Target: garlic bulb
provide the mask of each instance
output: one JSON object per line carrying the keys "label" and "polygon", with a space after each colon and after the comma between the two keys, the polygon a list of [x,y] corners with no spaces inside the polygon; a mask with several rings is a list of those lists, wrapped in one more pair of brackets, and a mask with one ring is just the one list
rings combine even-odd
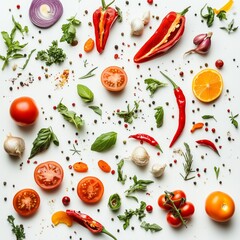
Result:
{"label": "garlic bulb", "polygon": [[15,137],[10,134],[9,134],[4,142],[4,146],[3,144],[4,149],[10,156],[21,157],[25,149],[25,143],[23,139],[19,137]]}
{"label": "garlic bulb", "polygon": [[132,153],[131,158],[131,159],[136,165],[141,166],[146,166],[149,162],[150,157],[145,148],[141,146],[137,146],[139,147],[136,147]]}
{"label": "garlic bulb", "polygon": [[142,17],[142,19],[144,26],[148,24],[150,21],[150,11],[146,11],[146,13],[145,11]]}
{"label": "garlic bulb", "polygon": [[163,174],[167,165],[165,164],[161,164],[155,163],[157,164],[153,164],[151,171],[151,173],[152,173],[154,177],[161,177]]}
{"label": "garlic bulb", "polygon": [[136,18],[132,20],[131,25],[131,34],[137,36],[139,36],[143,34],[144,28],[144,24],[143,20],[140,19],[140,18]]}

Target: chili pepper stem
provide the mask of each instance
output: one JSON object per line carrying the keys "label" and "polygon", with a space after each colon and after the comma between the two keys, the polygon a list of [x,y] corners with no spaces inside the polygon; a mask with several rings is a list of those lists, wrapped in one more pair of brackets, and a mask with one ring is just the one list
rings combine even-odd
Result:
{"label": "chili pepper stem", "polygon": [[179,14],[183,16],[184,15],[188,12],[188,9],[192,6],[190,6],[186,8],[181,12]]}
{"label": "chili pepper stem", "polygon": [[112,4],[114,4],[112,3],[116,0],[114,0],[108,4],[105,3],[105,0],[101,0],[102,4],[103,11],[104,10],[105,10]]}
{"label": "chili pepper stem", "polygon": [[161,153],[163,153],[163,152],[159,144],[155,146],[156,148],[160,150]]}
{"label": "chili pepper stem", "polygon": [[178,88],[178,85],[171,79],[165,74],[161,71],[160,72],[163,76],[169,80],[172,85],[174,89]]}
{"label": "chili pepper stem", "polygon": [[107,231],[105,227],[103,227],[102,232],[103,233],[111,237],[115,240],[117,240],[117,238],[111,234],[111,233]]}

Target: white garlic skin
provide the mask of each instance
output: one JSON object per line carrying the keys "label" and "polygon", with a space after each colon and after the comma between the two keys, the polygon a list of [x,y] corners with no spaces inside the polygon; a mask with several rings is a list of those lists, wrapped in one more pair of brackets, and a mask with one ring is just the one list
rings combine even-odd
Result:
{"label": "white garlic skin", "polygon": [[131,34],[137,36],[139,36],[143,34],[144,28],[144,24],[143,20],[139,18],[136,18],[132,20],[131,25]]}
{"label": "white garlic skin", "polygon": [[146,13],[145,11],[142,17],[142,19],[144,26],[148,24],[150,21],[150,11],[146,11]]}
{"label": "white garlic skin", "polygon": [[23,139],[19,137],[15,137],[10,134],[9,134],[5,140],[3,146],[5,151],[11,156],[17,157],[21,157],[25,149],[25,143]]}
{"label": "white garlic skin", "polygon": [[141,166],[145,166],[149,163],[150,157],[145,148],[141,146],[137,146],[139,147],[136,147],[132,153],[131,158],[131,159],[136,165]]}
{"label": "white garlic skin", "polygon": [[165,164],[160,164],[157,163],[153,164],[151,171],[151,172],[153,175],[153,176],[158,178],[162,176],[164,172],[167,165]]}

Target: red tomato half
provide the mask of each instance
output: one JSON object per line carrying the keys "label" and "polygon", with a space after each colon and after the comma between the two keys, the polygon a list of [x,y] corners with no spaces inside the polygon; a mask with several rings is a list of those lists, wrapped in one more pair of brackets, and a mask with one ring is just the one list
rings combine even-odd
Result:
{"label": "red tomato half", "polygon": [[83,202],[91,204],[96,203],[100,201],[103,195],[104,191],[104,186],[100,179],[97,178],[92,176],[87,176],[80,180],[77,186],[77,193],[79,197]]}
{"label": "red tomato half", "polygon": [[28,97],[18,97],[20,98],[16,98],[11,104],[10,109],[10,114],[12,118],[16,123],[17,125],[22,126],[26,126],[34,124],[38,117],[39,113],[37,106],[35,102],[32,98]]}
{"label": "red tomato half", "polygon": [[34,214],[38,209],[40,204],[40,197],[36,191],[32,189],[22,189],[16,193],[13,199],[13,206],[17,213],[22,216],[27,217]]}
{"label": "red tomato half", "polygon": [[34,174],[34,178],[36,182],[42,189],[47,190],[52,190],[58,187],[61,183],[63,179],[64,173],[63,169],[62,169],[61,165],[56,162],[52,161],[48,161],[38,165],[35,169]]}

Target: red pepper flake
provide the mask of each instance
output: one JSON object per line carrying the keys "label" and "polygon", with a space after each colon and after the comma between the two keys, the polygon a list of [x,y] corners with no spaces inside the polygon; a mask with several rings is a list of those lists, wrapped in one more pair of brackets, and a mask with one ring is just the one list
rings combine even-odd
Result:
{"label": "red pepper flake", "polygon": [[149,5],[153,4],[153,0],[147,0],[148,4],[151,4]]}
{"label": "red pepper flake", "polygon": [[68,168],[71,169],[72,169],[72,165],[69,165]]}
{"label": "red pepper flake", "polygon": [[20,5],[19,4],[15,7],[18,9],[20,9]]}
{"label": "red pepper flake", "polygon": [[55,106],[53,106],[53,110],[56,110],[58,108]]}
{"label": "red pepper flake", "polygon": [[111,170],[111,174],[114,175],[115,174],[115,170]]}
{"label": "red pepper flake", "polygon": [[161,153],[159,152],[157,152],[157,154],[159,157]]}
{"label": "red pepper flake", "polygon": [[199,178],[201,176],[199,172],[197,175]]}
{"label": "red pepper flake", "polygon": [[204,168],[204,173],[208,172],[207,171],[207,168]]}
{"label": "red pepper flake", "polygon": [[125,123],[124,126],[126,128],[128,128],[128,124]]}
{"label": "red pepper flake", "polygon": [[119,59],[119,55],[118,54],[114,54],[114,59]]}
{"label": "red pepper flake", "polygon": [[33,164],[37,164],[39,162],[35,161],[34,160]]}
{"label": "red pepper flake", "polygon": [[180,77],[183,77],[184,76],[184,72],[182,71],[179,73]]}
{"label": "red pepper flake", "polygon": [[175,158],[174,161],[175,165],[177,162],[177,160]]}
{"label": "red pepper flake", "polygon": [[79,57],[80,58],[82,58],[82,54],[80,52]]}
{"label": "red pepper flake", "polygon": [[41,76],[38,76],[38,80],[40,81],[41,80]]}
{"label": "red pepper flake", "polygon": [[215,133],[217,131],[215,130],[217,129],[213,128],[211,129],[212,133]]}
{"label": "red pepper flake", "polygon": [[206,127],[205,130],[207,133],[209,129]]}
{"label": "red pepper flake", "polygon": [[72,103],[72,106],[75,107],[77,105],[74,103]]}

